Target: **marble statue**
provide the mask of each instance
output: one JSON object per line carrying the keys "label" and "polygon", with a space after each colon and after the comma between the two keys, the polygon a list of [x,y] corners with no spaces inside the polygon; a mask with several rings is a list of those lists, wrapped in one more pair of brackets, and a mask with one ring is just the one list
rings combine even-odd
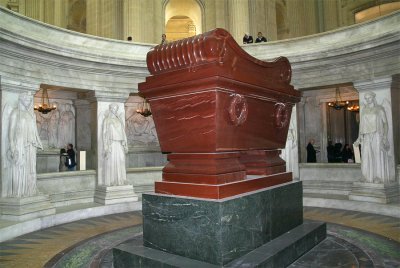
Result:
{"label": "marble statue", "polygon": [[283,148],[281,156],[286,162],[286,171],[288,172],[292,172],[293,176],[297,177],[296,164],[297,166],[297,133],[295,125],[295,118],[294,114],[292,114],[289,126],[286,144],[284,150]]}
{"label": "marble statue", "polygon": [[59,147],[64,147],[68,144],[70,143],[74,144],[75,140],[74,138],[75,128],[75,116],[73,110],[72,105],[68,103],[67,103],[65,104],[64,105],[64,109],[61,113],[60,111],[59,132]]}
{"label": "marble statue", "polygon": [[9,143],[8,158],[10,162],[10,166],[11,184],[7,192],[7,197],[25,197],[37,195],[36,178],[36,156],[37,148],[43,149],[36,125],[36,118],[33,111],[32,97],[25,95],[20,95],[19,100],[18,107],[11,111],[8,135]]}
{"label": "marble statue", "polygon": [[104,185],[108,186],[112,186],[123,185],[126,181],[126,177],[125,156],[128,151],[127,140],[125,129],[124,122],[122,118],[118,113],[119,108],[117,104],[109,104],[109,110],[104,119],[103,124],[103,133],[102,131],[104,150]]}
{"label": "marble statue", "polygon": [[388,154],[390,147],[388,139],[388,123],[386,113],[384,108],[382,105],[378,105],[375,97],[375,93],[371,92],[367,92],[364,96],[365,101],[365,107],[362,108],[361,113],[359,136],[355,143],[355,145],[361,144],[361,161],[362,181],[373,183],[384,183],[390,181],[390,172]]}
{"label": "marble statue", "polygon": [[55,111],[50,112],[50,115],[48,127],[48,143],[50,148],[58,148],[59,143],[58,142],[58,133],[59,129],[58,124],[59,126],[60,112],[57,110],[53,110]]}

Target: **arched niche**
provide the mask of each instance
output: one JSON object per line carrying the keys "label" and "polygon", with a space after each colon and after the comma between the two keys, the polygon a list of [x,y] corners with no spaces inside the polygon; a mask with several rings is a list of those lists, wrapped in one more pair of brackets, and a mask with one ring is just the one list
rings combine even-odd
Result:
{"label": "arched niche", "polygon": [[197,34],[197,28],[195,24],[192,19],[186,16],[175,16],[168,20],[165,27],[165,32],[168,38],[168,40],[172,41],[182,39],[193,36]]}
{"label": "arched niche", "polygon": [[400,2],[393,2],[391,3],[379,4],[371,7],[359,9],[354,12],[354,16],[355,20],[356,23],[360,23],[380,17],[386,15],[395,11],[400,10]]}
{"label": "arched niche", "polygon": [[68,23],[66,28],[70,30],[77,31],[77,32],[86,33],[86,7],[87,5],[85,0],[76,0],[76,1],[72,3],[69,9]]}
{"label": "arched niche", "polygon": [[164,6],[165,16],[164,24],[165,26],[165,31],[167,35],[167,40],[171,41],[180,39],[192,36],[197,34],[202,33],[202,31],[204,8],[199,1],[193,0],[170,0],[165,2]]}

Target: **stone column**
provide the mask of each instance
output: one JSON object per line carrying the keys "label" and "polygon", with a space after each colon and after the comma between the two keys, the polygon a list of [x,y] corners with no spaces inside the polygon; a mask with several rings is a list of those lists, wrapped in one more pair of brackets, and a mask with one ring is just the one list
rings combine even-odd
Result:
{"label": "stone column", "polygon": [[123,34],[125,38],[125,40],[128,36],[132,36],[134,42],[141,42],[142,40],[140,24],[141,15],[140,17],[140,3],[139,1],[131,0],[123,0]]}
{"label": "stone column", "polygon": [[338,2],[340,3],[340,1],[329,0],[327,1],[322,1],[323,5],[323,12],[324,18],[323,16],[324,22],[324,31],[327,31],[335,29],[339,27]]}
{"label": "stone column", "polygon": [[1,184],[0,207],[0,218],[8,220],[21,221],[40,217],[55,214],[55,209],[50,200],[50,196],[39,193],[37,188],[36,163],[36,153],[42,146],[36,127],[36,119],[33,109],[33,95],[40,85],[30,85],[24,84],[18,81],[12,81],[2,78],[1,83],[1,107],[2,113],[0,134],[1,142],[0,177]]}
{"label": "stone column", "polygon": [[295,105],[292,110],[291,118],[288,133],[288,135],[285,148],[282,151],[281,156],[286,162],[286,172],[292,172],[293,177],[295,180],[299,180],[299,162],[298,145],[298,141],[297,118],[297,110]]}
{"label": "stone column", "polygon": [[291,38],[298,37],[304,35],[306,27],[306,23],[304,21],[304,9],[305,11],[304,4],[305,4],[303,0],[290,0],[292,1],[287,1],[287,16],[289,28],[289,37]]}
{"label": "stone column", "polygon": [[[67,24],[67,2],[61,1],[54,1],[54,15],[53,13],[54,19],[54,25],[62,28],[66,28]],[[87,16],[89,12],[87,9]],[[89,0],[88,3],[91,3]]]}
{"label": "stone column", "polygon": [[100,15],[100,19],[102,22],[101,32],[101,36],[108,38],[119,39],[126,39],[122,37],[123,33],[122,16],[123,18],[123,4],[122,0],[116,0],[114,1],[101,1],[101,5],[100,9],[101,11]]}
{"label": "stone column", "polygon": [[[76,139],[77,161],[77,170],[82,170],[83,167],[80,166],[81,161],[84,160],[86,164],[86,169],[93,169],[91,156],[94,154],[91,150],[91,130],[90,126],[91,120],[91,113],[90,104],[88,100],[82,99],[78,99],[73,102],[76,108]],[[86,158],[81,160],[81,155],[85,155],[80,152],[86,152]]]}
{"label": "stone column", "polygon": [[217,10],[216,7],[217,4],[215,0],[206,0],[204,1],[205,5],[205,24],[204,31],[206,32],[215,28],[216,28],[216,12],[220,12],[220,10]]}
{"label": "stone column", "polygon": [[123,19],[122,24],[123,32],[123,36],[125,40],[128,36],[132,37],[134,42],[159,43],[161,39],[161,36],[164,30],[164,21],[162,21],[162,2],[155,0],[142,1],[134,0],[123,0],[122,6],[123,12]]}
{"label": "stone column", "polygon": [[101,22],[99,18],[100,16],[100,1],[96,0],[87,0],[86,3],[86,30],[87,34],[96,35],[96,36],[100,36]]}
{"label": "stone column", "polygon": [[[249,9],[248,0],[232,0],[228,2],[229,8],[229,30],[231,34],[238,43],[241,44],[243,43],[242,40],[243,37],[246,32],[250,32],[249,23]],[[255,39],[254,35],[252,39]],[[252,35],[254,34],[249,33]]]}
{"label": "stone column", "polygon": [[319,32],[318,17],[318,8],[317,4],[318,0],[310,0],[305,3],[304,16],[304,20],[305,30],[304,35],[309,35],[314,34]]}
{"label": "stone column", "polygon": [[270,1],[266,0],[265,3],[265,14],[266,18],[265,19],[266,27],[266,31],[265,33],[263,32],[268,41],[278,40],[277,39],[277,31],[276,12],[276,6],[275,1]]}
{"label": "stone column", "polygon": [[31,0],[29,1],[25,1],[26,6],[25,9],[25,15],[29,17],[37,20],[44,21],[44,0]]}
{"label": "stone column", "polygon": [[275,1],[261,0],[263,1],[249,1],[249,22],[250,34],[252,34],[254,39],[257,37],[257,33],[261,31],[268,41],[277,40],[277,34],[276,11],[276,6]]}
{"label": "stone column", "polygon": [[45,23],[54,25],[54,20],[55,14],[54,9],[55,11],[55,2],[51,1],[48,1],[44,2],[44,20],[43,20]]}
{"label": "stone column", "polygon": [[[95,192],[94,201],[101,204],[106,205],[136,201],[139,200],[133,189],[133,185],[127,185],[126,176],[126,165],[125,167],[127,149],[124,152],[124,142],[123,137],[125,134],[125,110],[124,103],[128,97],[123,94],[114,93],[110,94],[99,92],[94,92],[94,96],[91,100],[92,122],[92,149],[95,153],[96,158],[97,180],[97,184]],[[117,111],[111,111],[116,107]],[[125,175],[125,181],[121,176]]]}
{"label": "stone column", "polygon": [[399,89],[396,85],[391,77],[384,77],[371,80],[355,82],[354,87],[359,91],[360,101],[360,131],[358,141],[361,145],[361,170],[362,176],[359,181],[353,184],[353,188],[349,196],[349,200],[367,201],[381,203],[389,203],[399,200],[399,192],[395,166],[396,161],[395,146],[399,138],[394,135],[395,131],[393,127],[398,126],[397,120],[395,124],[393,119],[398,119],[399,115],[394,113],[399,101],[398,93]]}
{"label": "stone column", "polygon": [[[215,8],[214,12],[215,12],[214,16],[215,16],[216,27],[223,28],[229,30],[230,30],[229,26],[228,15],[228,4],[226,0],[224,1],[215,1]],[[208,9],[210,8],[206,7],[206,13],[210,10]]]}

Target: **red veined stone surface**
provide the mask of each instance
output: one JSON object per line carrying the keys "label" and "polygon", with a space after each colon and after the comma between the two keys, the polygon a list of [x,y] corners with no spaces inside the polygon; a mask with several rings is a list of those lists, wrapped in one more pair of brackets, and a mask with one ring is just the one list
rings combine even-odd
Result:
{"label": "red veined stone surface", "polygon": [[[300,93],[290,85],[291,69],[289,61],[283,56],[271,62],[261,61],[249,55],[237,44],[229,33],[221,28],[189,38],[157,46],[147,54],[147,65],[151,75],[144,82],[139,84],[139,92],[149,101],[162,151],[169,153],[169,163],[163,168],[163,181],[156,183],[155,189],[157,193],[218,199],[291,181],[292,173],[285,173],[285,163],[279,156],[280,151],[285,145],[292,107],[300,98]],[[263,175],[256,179],[249,179],[247,175]]]}

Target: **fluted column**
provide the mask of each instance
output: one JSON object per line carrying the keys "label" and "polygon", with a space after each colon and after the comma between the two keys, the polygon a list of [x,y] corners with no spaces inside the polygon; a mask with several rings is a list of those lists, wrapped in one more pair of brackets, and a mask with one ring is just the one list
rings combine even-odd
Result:
{"label": "fluted column", "polygon": [[54,25],[54,18],[55,14],[54,10],[55,8],[55,2],[53,1],[47,1],[45,2],[44,3],[44,22],[50,24]]}
{"label": "fluted column", "polygon": [[319,32],[319,26],[317,23],[317,17],[318,11],[317,0],[308,0],[310,1],[306,1],[305,5],[304,14],[304,18],[305,30],[304,34],[307,35],[314,34]]}
{"label": "fluted column", "polygon": [[338,28],[339,24],[338,23],[338,1],[334,0],[326,0],[328,1],[323,1],[324,27],[324,31],[327,31]]}
{"label": "fluted column", "polygon": [[44,0],[28,0],[30,1],[25,1],[25,15],[31,18],[42,21],[44,20]]}
{"label": "fluted column", "polygon": [[163,28],[164,23],[162,13],[163,11],[162,6],[162,2],[157,0],[153,0],[154,4],[154,15],[153,19],[154,25],[153,27],[154,31],[153,43],[157,43],[160,42],[162,33],[164,32],[164,26]]}
{"label": "fluted column", "polygon": [[[227,0],[221,0],[219,1],[215,1],[215,13],[216,27],[223,28],[229,30],[229,23],[228,16],[227,12],[228,4]],[[210,8],[206,8],[208,12],[209,9]]]}
{"label": "fluted column", "polygon": [[297,37],[301,36],[306,32],[305,29],[306,27],[304,21],[304,1],[302,0],[290,0],[292,1],[287,1],[287,16],[289,28],[289,38]]}
{"label": "fluted column", "polygon": [[260,20],[258,16],[258,11],[262,13],[263,13],[263,17],[265,16],[264,13],[264,1],[249,1],[248,5],[249,7],[249,17],[248,15],[249,21],[249,31],[248,31],[253,37],[255,42],[255,39],[258,31],[262,31],[263,28],[265,28],[265,20]]}
{"label": "fluted column", "polygon": [[[140,26],[140,40],[137,41],[148,43],[154,43],[152,42],[158,43],[161,38],[161,31],[157,32],[156,29],[158,25],[159,28],[161,24],[156,24],[155,22],[157,19],[161,23],[161,1],[149,0],[151,1],[146,1],[141,3],[139,12],[141,13]],[[157,4],[159,6],[157,9]]]}
{"label": "fluted column", "polygon": [[99,32],[100,27],[99,22],[100,8],[100,1],[96,0],[87,0],[86,5],[86,30],[87,34],[96,35],[96,36],[100,36],[100,30]]}
{"label": "fluted column", "polygon": [[103,0],[100,7],[101,13],[101,19],[102,23],[101,32],[101,36],[109,38],[122,39],[122,10],[123,4],[122,0],[117,0],[111,1]]}
{"label": "fluted column", "polygon": [[216,4],[217,4],[215,0],[205,0],[205,26],[204,28],[205,32],[213,29],[216,28],[216,12],[218,12],[220,11],[216,9]]}
{"label": "fluted column", "polygon": [[231,34],[239,44],[242,44],[242,39],[245,33],[250,31],[249,26],[249,7],[248,0],[232,0],[228,2],[229,8],[229,26]]}
{"label": "fluted column", "polygon": [[276,12],[276,8],[275,1],[271,1],[265,0],[265,5],[266,25],[266,31],[264,34],[267,39],[267,40],[271,41],[273,40],[277,40],[277,31]]}
{"label": "fluted column", "polygon": [[140,1],[136,0],[124,0],[123,3],[123,34],[125,38],[125,40],[128,36],[132,36],[134,42],[140,42],[142,41],[142,37],[140,23]]}
{"label": "fluted column", "polygon": [[61,1],[54,1],[54,10],[53,8],[54,14],[53,13],[54,19],[54,25],[59,27],[66,28],[67,22],[67,11],[68,9],[67,2]]}

